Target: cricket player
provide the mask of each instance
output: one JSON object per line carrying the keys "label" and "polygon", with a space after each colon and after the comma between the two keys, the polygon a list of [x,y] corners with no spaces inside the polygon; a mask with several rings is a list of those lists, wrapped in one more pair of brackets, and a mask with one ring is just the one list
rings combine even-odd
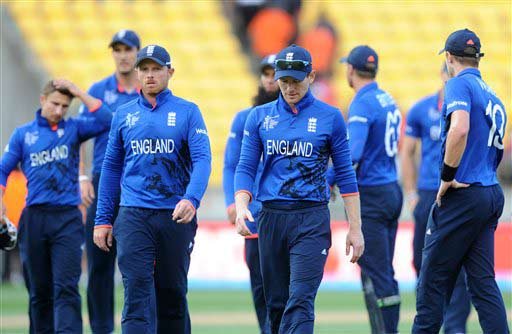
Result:
{"label": "cricket player", "polygon": [[402,206],[402,191],[397,181],[396,160],[401,119],[401,114],[392,96],[380,88],[375,80],[378,69],[378,56],[374,49],[365,45],[353,48],[348,56],[340,61],[347,63],[347,80],[349,85],[356,93],[349,107],[348,124],[349,142],[353,165],[356,171],[361,201],[362,229],[366,247],[365,253],[358,262],[361,268],[361,276],[365,298],[373,334],[398,333],[400,298],[397,281],[394,277],[393,260],[398,221]]}
{"label": "cricket player", "polygon": [[[96,214],[98,185],[103,161],[108,140],[108,130],[95,137],[94,143],[92,169],[92,183],[85,171],[89,169],[83,149],[81,153],[80,176],[80,185],[83,204],[87,206],[86,233],[85,231],[88,270],[87,301],[90,325],[93,333],[97,334],[110,333],[114,332],[114,280],[116,252],[115,247],[115,240],[111,252],[104,252],[94,245],[93,239],[94,221]],[[140,48],[140,40],[137,34],[131,30],[121,30],[114,35],[109,45],[112,50],[112,55],[115,65],[115,73],[92,85],[89,90],[89,94],[99,99],[111,109],[114,113],[118,107],[134,99],[138,98],[140,85],[135,70],[137,52]],[[87,107],[82,104],[80,112],[87,112]],[[116,214],[118,209],[116,205]]]}
{"label": "cricket player", "polygon": [[[406,200],[414,214],[415,226],[413,244],[413,261],[415,270],[418,276],[421,268],[421,258],[429,212],[432,205],[435,201],[439,184],[439,164],[441,152],[441,113],[444,95],[444,83],[449,79],[447,65],[443,63],[440,75],[443,83],[443,88],[439,91],[420,100],[412,107],[407,116],[405,135],[402,142],[402,171],[404,188],[406,192]],[[462,269],[451,299],[445,310],[443,326],[445,334],[465,333],[467,319],[471,310],[470,299],[465,280],[465,274]],[[421,161],[418,173],[415,164],[417,146],[421,146]]]}
{"label": "cricket player", "polygon": [[[167,86],[174,72],[169,54],[162,46],[150,45],[138,51],[136,66],[142,94],[136,99],[118,108],[113,119],[100,179],[98,204],[93,241],[101,250],[108,251],[113,247],[112,237],[116,237],[119,268],[122,274],[125,293],[125,301],[122,319],[122,333],[149,333],[152,325],[149,316],[153,286],[156,291],[157,333],[191,333],[187,301],[187,275],[197,227],[196,210],[206,189],[211,169],[211,155],[208,134],[201,114],[197,105],[173,95]],[[115,204],[120,201],[119,213],[114,223]]]}
{"label": "cricket player", "polygon": [[504,196],[497,179],[496,170],[503,156],[503,141],[506,125],[506,113],[502,102],[484,81],[478,68],[482,56],[480,38],[472,31],[465,29],[453,32],[447,39],[443,50],[451,79],[446,83],[444,101],[442,109],[442,159],[441,180],[435,204],[432,207],[427,226],[417,293],[416,312],[412,333],[438,333],[443,319],[444,300],[449,300],[461,268],[465,269],[471,298],[477,312],[483,333],[509,333],[505,308],[501,294],[495,280],[494,265],[494,234],[504,206]]}
{"label": "cricket player", "polygon": [[[252,215],[255,221],[246,223],[252,235],[245,237],[245,259],[250,272],[250,278],[253,300],[261,333],[266,334],[270,333],[260,267],[260,259],[258,245],[257,222],[258,217],[261,210],[261,202],[255,200],[251,202],[249,207]],[[236,211],[234,197],[234,178],[235,172],[240,156],[240,152],[242,144],[243,132],[246,120],[252,108],[248,108],[237,113],[233,121],[225,152],[223,176],[223,185],[229,221],[235,225]],[[258,88],[258,92],[254,100],[254,106],[262,105],[277,99],[279,95],[279,88],[274,78],[275,71],[274,67],[275,55],[270,55],[263,58],[260,64],[260,80]],[[263,166],[260,164],[254,185],[257,185]]]}
{"label": "cricket player", "polygon": [[[262,203],[262,210],[258,218],[258,235],[262,276],[268,315],[272,334],[297,333],[303,334],[314,333],[314,303],[331,243],[330,215],[327,205],[331,194],[325,176],[329,157],[333,160],[336,181],[344,200],[350,226],[346,241],[347,256],[353,247],[351,262],[355,263],[363,253],[364,243],[360,225],[359,198],[355,174],[352,168],[346,128],[340,111],[316,99],[309,89],[315,78],[310,53],[300,46],[292,45],[277,53],[275,64],[275,76],[281,92],[277,100],[254,108],[247,118],[239,161],[235,175],[236,226],[239,233],[244,236],[252,235],[245,220],[254,221],[248,204],[254,198]],[[262,156],[263,169],[258,185],[257,193],[253,194],[255,181]]]}
{"label": "cricket player", "polygon": [[[41,109],[37,110],[35,120],[16,128],[11,138],[0,163],[0,194],[2,198],[8,176],[20,161],[21,167],[27,179],[28,194],[25,207],[20,218],[19,243],[22,264],[27,271],[27,277],[30,302],[30,319],[35,333],[82,333],[81,299],[78,289],[78,283],[81,272],[82,245],[84,237],[81,213],[77,207],[80,203],[78,179],[79,149],[81,143],[108,129],[112,118],[110,109],[99,100],[82,91],[72,83],[66,80],[60,79],[48,82],[43,88],[40,98]],[[64,119],[73,97],[79,98],[88,108],[89,117],[83,117]]]}

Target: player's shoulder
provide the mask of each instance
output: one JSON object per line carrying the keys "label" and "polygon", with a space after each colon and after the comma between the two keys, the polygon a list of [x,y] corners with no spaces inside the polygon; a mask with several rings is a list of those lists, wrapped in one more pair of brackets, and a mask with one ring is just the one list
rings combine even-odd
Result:
{"label": "player's shoulder", "polygon": [[237,112],[234,117],[233,122],[240,122],[244,123],[251,111],[254,107],[248,107]]}
{"label": "player's shoulder", "polygon": [[33,120],[22,124],[18,126],[14,129],[14,133],[21,133],[30,132],[36,130],[37,130],[38,125],[36,120]]}
{"label": "player's shoulder", "polygon": [[432,105],[436,105],[437,103],[438,97],[438,93],[434,93],[436,94],[431,94],[423,97],[415,102],[411,107],[409,113],[422,111],[422,110],[430,108]]}
{"label": "player's shoulder", "polygon": [[139,98],[135,98],[121,105],[116,109],[116,113],[114,113],[114,117],[121,117],[121,116],[139,109],[138,104]]}
{"label": "player's shoulder", "polygon": [[267,116],[273,116],[273,115],[278,113],[276,108],[277,106],[278,100],[275,100],[261,105],[250,108],[248,113],[248,117],[255,117],[258,119],[262,119]]}
{"label": "player's shoulder", "polygon": [[325,115],[333,115],[336,113],[340,113],[339,109],[331,105],[320,100],[315,98],[315,99],[312,105],[316,110],[314,111],[318,111]]}
{"label": "player's shoulder", "polygon": [[199,108],[197,104],[196,103],[181,97],[174,95],[172,95],[169,100],[172,104],[189,111],[194,110],[199,110]]}
{"label": "player's shoulder", "polygon": [[115,86],[116,84],[115,74],[113,74],[93,83],[89,89],[89,92],[100,92],[110,88],[111,86]]}

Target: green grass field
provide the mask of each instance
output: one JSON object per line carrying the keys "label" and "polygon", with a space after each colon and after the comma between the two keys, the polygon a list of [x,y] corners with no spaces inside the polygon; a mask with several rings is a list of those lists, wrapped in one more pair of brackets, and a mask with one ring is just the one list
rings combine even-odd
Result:
{"label": "green grass field", "polygon": [[[255,316],[252,309],[251,293],[245,291],[200,291],[196,290],[189,293],[189,302],[194,334],[258,334]],[[327,291],[319,293],[316,304],[316,318],[315,333],[334,333],[365,334],[370,333],[362,294],[358,292],[338,292]],[[2,285],[0,292],[0,334],[27,333],[27,295],[23,286],[17,285]],[[414,293],[404,293],[401,311],[400,333],[409,333],[414,315]],[[473,309],[468,328],[468,333],[481,333],[475,311]],[[512,300],[511,293],[504,294],[508,315],[511,320]],[[117,296],[117,307],[118,319],[122,306],[122,290],[119,286]],[[85,332],[90,333],[86,318],[86,307],[84,302],[83,308],[84,316]],[[121,333],[118,325],[116,333]]]}

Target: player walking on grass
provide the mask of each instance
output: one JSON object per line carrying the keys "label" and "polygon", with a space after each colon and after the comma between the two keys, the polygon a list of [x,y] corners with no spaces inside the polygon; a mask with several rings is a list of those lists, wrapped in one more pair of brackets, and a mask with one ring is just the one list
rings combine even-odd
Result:
{"label": "player walking on grass", "polygon": [[482,57],[480,40],[474,32],[466,29],[453,32],[447,39],[443,50],[451,79],[446,84],[442,115],[443,120],[442,135],[442,161],[441,180],[435,203],[432,207],[427,225],[418,286],[416,306],[417,312],[412,329],[412,333],[438,333],[442,322],[445,300],[449,300],[461,268],[465,269],[471,298],[478,314],[481,327],[484,333],[509,334],[505,308],[501,294],[495,280],[494,263],[494,234],[504,206],[504,196],[497,179],[496,170],[503,156],[503,141],[506,124],[506,114],[502,102],[483,80],[478,67]]}
{"label": "player walking on grass", "polygon": [[[252,235],[245,237],[245,258],[250,274],[250,280],[253,299],[261,334],[268,334],[270,330],[268,322],[267,313],[260,267],[260,260],[258,244],[257,223],[258,217],[261,210],[261,202],[254,200],[249,207],[252,215],[255,221],[246,223]],[[235,225],[236,211],[234,200],[234,179],[236,167],[239,161],[243,135],[244,126],[248,115],[252,108],[248,108],[237,113],[233,121],[230,134],[226,145],[225,154],[223,176],[223,185],[229,221]],[[279,95],[279,88],[274,79],[275,70],[274,67],[275,55],[271,55],[264,58],[260,64],[260,83],[258,87],[258,93],[254,99],[254,106],[262,105],[277,99]],[[255,185],[257,184],[263,167],[260,163],[255,181]]]}
{"label": "player walking on grass", "polygon": [[[441,113],[444,96],[444,83],[449,79],[447,65],[443,64],[441,72],[441,78],[443,82],[443,88],[437,93],[423,98],[412,107],[407,116],[406,135],[402,142],[402,169],[404,188],[406,192],[406,200],[414,214],[415,226],[413,245],[413,257],[414,267],[418,276],[421,268],[421,259],[427,223],[430,210],[435,201],[439,184],[439,164],[441,152]],[[471,310],[470,297],[467,289],[464,270],[462,270],[457,280],[451,300],[445,311],[443,325],[445,334],[466,333],[466,322]],[[416,148],[421,145],[421,161],[418,174],[415,165]]]}
{"label": "player walking on grass", "polygon": [[[36,112],[36,120],[15,129],[0,163],[0,194],[2,198],[8,175],[19,162],[27,180],[28,194],[25,208],[22,213],[19,224],[19,242],[21,262],[27,273],[30,304],[30,320],[35,333],[82,333],[81,298],[77,287],[81,272],[82,245],[84,236],[81,213],[78,208],[80,204],[78,178],[79,150],[80,144],[108,129],[112,118],[110,109],[99,100],[85,93],[68,81],[60,79],[48,82],[44,87],[40,99],[41,108]],[[83,117],[64,119],[73,97],[79,98],[86,106],[90,117]]]}
{"label": "player walking on grass", "polygon": [[[110,252],[105,252],[99,249],[93,242],[94,219],[96,215],[98,186],[103,161],[108,140],[108,129],[95,138],[94,143],[92,173],[92,184],[86,173],[86,162],[82,150],[80,169],[80,184],[83,204],[87,206],[86,233],[85,231],[88,270],[87,303],[91,328],[94,334],[112,333],[114,329],[114,280],[116,252],[115,247],[115,240],[113,240],[113,246]],[[121,30],[114,35],[109,45],[111,49],[116,68],[115,73],[92,85],[88,92],[93,96],[99,99],[109,107],[114,113],[118,107],[138,97],[139,84],[135,70],[135,64],[138,51],[140,47],[140,41],[138,35],[132,30]],[[87,107],[82,105],[81,112],[87,111]],[[116,204],[115,217],[118,209]]]}
{"label": "player walking on grass", "polygon": [[[351,262],[356,262],[364,251],[364,243],[360,225],[359,196],[354,172],[352,168],[346,128],[340,111],[316,99],[311,93],[309,88],[315,77],[310,54],[306,49],[293,45],[282,50],[276,57],[275,65],[276,69],[275,77],[281,90],[278,100],[255,108],[250,113],[245,123],[244,136],[239,162],[235,175],[236,226],[239,233],[244,236],[252,235],[246,224],[246,220],[254,221],[248,206],[253,197],[263,203],[258,222],[260,261],[271,334],[298,333],[302,334],[313,333],[314,323],[314,303],[331,243],[330,217],[327,205],[330,195],[325,176],[329,157],[333,160],[336,182],[344,199],[350,227],[346,241],[347,255],[353,247]],[[263,169],[256,194],[252,194],[261,156]]]}
{"label": "player walking on grass", "polygon": [[[197,227],[196,211],[206,189],[211,169],[211,155],[208,135],[201,113],[196,105],[173,95],[167,86],[174,72],[168,52],[162,46],[150,45],[139,51],[136,66],[139,80],[142,86],[140,97],[120,107],[114,115],[100,180],[97,215],[95,220],[94,241],[103,251],[111,251],[112,237],[116,237],[119,268],[123,277],[125,296],[122,320],[122,332],[128,334],[148,333],[152,325],[149,315],[153,285],[156,292],[157,333],[191,333],[191,328],[187,302],[187,275]],[[115,205],[120,201],[119,213],[113,225]]]}
{"label": "player walking on grass", "polygon": [[361,209],[362,227],[366,248],[365,253],[358,262],[361,268],[361,276],[365,298],[373,334],[398,333],[400,298],[397,281],[394,277],[393,259],[398,222],[402,206],[402,191],[397,182],[396,161],[401,115],[391,95],[379,88],[375,80],[378,69],[378,55],[371,47],[364,45],[354,48],[342,62],[347,62],[347,81],[356,93],[349,107],[348,126],[352,163],[356,171],[359,190],[361,198]]}

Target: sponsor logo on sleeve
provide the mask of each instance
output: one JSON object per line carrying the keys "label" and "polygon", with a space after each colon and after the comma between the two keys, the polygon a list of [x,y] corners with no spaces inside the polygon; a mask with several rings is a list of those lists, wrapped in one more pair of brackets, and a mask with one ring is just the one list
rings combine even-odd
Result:
{"label": "sponsor logo on sleeve", "polygon": [[454,101],[452,102],[447,105],[447,109],[454,108],[452,107],[460,106],[467,107],[468,105],[468,103],[464,101]]}

